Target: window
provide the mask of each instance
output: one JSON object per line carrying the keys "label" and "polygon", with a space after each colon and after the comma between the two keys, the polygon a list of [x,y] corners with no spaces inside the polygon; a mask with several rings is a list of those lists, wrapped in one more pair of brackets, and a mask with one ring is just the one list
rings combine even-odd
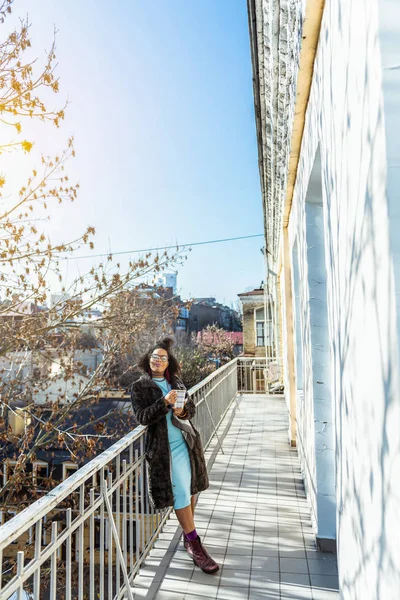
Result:
{"label": "window", "polygon": [[39,367],[34,367],[33,372],[33,378],[35,381],[39,381],[41,377],[41,371]]}
{"label": "window", "polygon": [[264,324],[264,322],[256,322],[256,346],[258,347],[262,346],[261,347],[265,346]]}
{"label": "window", "polygon": [[178,318],[176,322],[176,327],[180,329],[186,329],[186,320],[184,319]]}
{"label": "window", "polygon": [[[13,518],[17,513],[13,510],[6,510],[5,512],[1,511],[0,512],[0,525],[2,525]],[[18,538],[11,543],[14,544],[18,544]]]}
{"label": "window", "polygon": [[78,465],[72,462],[64,462],[63,465],[63,480],[67,479],[67,478],[78,470]]}
{"label": "window", "polygon": [[15,465],[17,464],[17,460],[6,460],[4,464],[3,473],[3,485],[7,485],[6,484],[8,480],[12,475],[14,470]]}
{"label": "window", "polygon": [[259,347],[272,346],[274,338],[273,334],[272,321],[272,306],[268,304],[267,309],[267,318],[265,322],[264,315],[264,307],[254,309],[255,335],[256,346]]}
{"label": "window", "polygon": [[265,347],[265,328],[264,311],[264,307],[261,308],[256,308],[254,311],[255,328],[256,342],[257,347]]}
{"label": "window", "polygon": [[44,487],[46,481],[48,477],[48,464],[43,461],[35,461],[33,464],[33,471],[32,469],[33,477],[33,482],[35,486],[40,487]]}

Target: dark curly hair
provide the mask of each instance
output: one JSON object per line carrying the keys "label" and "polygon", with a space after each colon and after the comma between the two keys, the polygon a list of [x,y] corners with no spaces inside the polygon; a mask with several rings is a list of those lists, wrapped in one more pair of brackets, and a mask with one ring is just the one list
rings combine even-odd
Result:
{"label": "dark curly hair", "polygon": [[151,375],[150,358],[155,349],[161,349],[165,350],[168,354],[168,361],[169,365],[165,375],[167,379],[175,375],[179,375],[180,371],[180,366],[177,360],[173,354],[171,350],[175,340],[171,337],[165,337],[160,340],[145,354],[141,357],[138,363],[139,368],[150,375]]}

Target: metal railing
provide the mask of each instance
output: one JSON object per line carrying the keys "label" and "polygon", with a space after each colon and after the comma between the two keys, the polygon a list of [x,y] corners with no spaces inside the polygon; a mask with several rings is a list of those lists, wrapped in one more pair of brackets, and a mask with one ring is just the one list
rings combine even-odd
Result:
{"label": "metal railing", "polygon": [[[134,430],[87,464],[46,495],[35,502],[0,527],[0,600],[32,598],[38,600],[44,595],[51,600],[133,599],[131,586],[134,578],[160,532],[172,509],[153,510],[147,492],[144,445],[146,427],[138,426]],[[237,358],[223,366],[189,391],[197,406],[197,413],[193,421],[200,433],[203,444],[206,449],[238,392],[265,393],[267,382],[261,383],[266,371],[266,359]]]}
{"label": "metal railing", "polygon": [[283,382],[283,378],[282,359],[278,358],[252,357],[240,357],[238,364],[238,390],[242,393],[248,393],[265,394],[270,392],[274,384]]}
{"label": "metal railing", "polygon": [[234,359],[210,375],[196,386],[192,387],[189,393],[196,405],[196,415],[193,420],[193,423],[200,433],[204,449],[206,450],[213,436],[223,419],[232,402],[236,397],[238,390],[238,386],[237,369],[238,359]]}

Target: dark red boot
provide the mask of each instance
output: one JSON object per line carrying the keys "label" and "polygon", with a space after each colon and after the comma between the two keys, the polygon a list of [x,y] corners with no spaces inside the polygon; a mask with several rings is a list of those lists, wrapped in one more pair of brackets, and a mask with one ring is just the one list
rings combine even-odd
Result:
{"label": "dark red boot", "polygon": [[197,540],[193,541],[188,540],[184,535],[184,544],[187,551],[189,555],[193,560],[193,561],[204,573],[211,574],[217,572],[219,569],[219,565],[211,558],[206,550],[202,544],[200,537],[197,537]]}

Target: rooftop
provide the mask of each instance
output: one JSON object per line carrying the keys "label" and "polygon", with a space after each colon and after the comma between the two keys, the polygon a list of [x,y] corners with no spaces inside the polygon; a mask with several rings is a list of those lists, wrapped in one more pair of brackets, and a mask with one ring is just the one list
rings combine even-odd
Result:
{"label": "rooftop", "polygon": [[260,288],[261,289],[255,289],[251,291],[238,294],[239,297],[254,296],[259,296],[264,294],[264,290]]}

